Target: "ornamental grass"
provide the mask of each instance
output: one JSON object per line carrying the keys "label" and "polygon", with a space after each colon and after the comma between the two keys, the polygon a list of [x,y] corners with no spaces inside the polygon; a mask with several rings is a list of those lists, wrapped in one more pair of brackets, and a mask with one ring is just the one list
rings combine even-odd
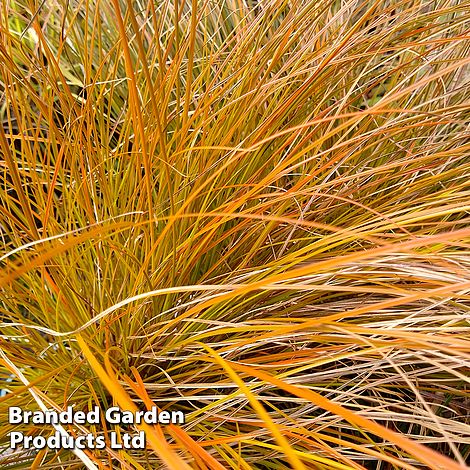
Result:
{"label": "ornamental grass", "polygon": [[[463,470],[470,458],[470,9],[469,0],[4,0],[0,5],[0,459],[1,469],[179,469]],[[103,417],[107,409],[182,411],[185,424],[66,424],[8,423],[8,409],[14,406],[31,411],[92,410],[97,405]],[[11,431],[30,436],[105,436],[105,449],[9,448]],[[146,434],[146,449],[112,449],[109,433],[142,432]]]}

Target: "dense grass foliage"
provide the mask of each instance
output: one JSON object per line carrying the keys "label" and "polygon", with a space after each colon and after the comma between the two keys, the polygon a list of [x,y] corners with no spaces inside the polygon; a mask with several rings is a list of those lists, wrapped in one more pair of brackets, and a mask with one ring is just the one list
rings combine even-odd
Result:
{"label": "dense grass foliage", "polygon": [[[186,0],[4,0],[0,12],[0,385],[7,393],[0,400],[1,468],[204,469],[463,469],[469,456],[470,278],[470,3],[466,0]],[[10,431],[47,436],[56,431],[52,425],[8,425],[7,409],[15,404],[25,410],[108,407],[115,404],[130,410],[152,407],[185,411],[188,420],[183,426],[147,427],[147,450],[48,451],[8,450]],[[113,426],[63,426],[60,433],[108,435]]]}

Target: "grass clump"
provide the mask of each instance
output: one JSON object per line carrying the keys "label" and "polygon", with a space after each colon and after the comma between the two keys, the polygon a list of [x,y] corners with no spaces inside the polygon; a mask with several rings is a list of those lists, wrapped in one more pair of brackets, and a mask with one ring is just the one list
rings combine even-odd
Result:
{"label": "grass clump", "polygon": [[[2,468],[243,469],[463,469],[470,453],[470,433],[468,387],[470,282],[469,3],[460,0],[376,1],[229,0],[222,2],[169,0],[136,2],[131,1],[7,0],[0,5],[0,147],[1,323],[0,378],[7,393],[0,400]],[[7,449],[11,430],[48,437],[53,426],[7,424],[8,406],[21,406],[24,410],[109,407],[117,404],[124,409],[184,410],[186,425],[147,428],[148,449],[83,451]],[[68,434],[125,432],[126,425],[63,426]]]}

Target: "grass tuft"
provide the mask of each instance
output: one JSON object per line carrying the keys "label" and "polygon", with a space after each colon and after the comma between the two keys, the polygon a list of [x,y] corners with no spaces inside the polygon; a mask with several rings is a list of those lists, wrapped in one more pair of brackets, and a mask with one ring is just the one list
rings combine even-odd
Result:
{"label": "grass tuft", "polygon": [[[469,380],[470,360],[470,101],[470,4],[464,0],[321,0],[130,1],[6,0],[0,4],[0,389],[0,467],[8,469],[98,468],[103,469],[374,469],[464,469],[470,458]],[[58,429],[50,425],[7,423],[8,407],[64,410],[72,404],[78,410],[101,408],[180,410],[187,414],[183,426],[63,425],[60,433],[104,435],[108,441],[105,450],[8,450],[10,431],[47,437]],[[112,450],[109,444],[110,432],[146,431],[147,450]]]}

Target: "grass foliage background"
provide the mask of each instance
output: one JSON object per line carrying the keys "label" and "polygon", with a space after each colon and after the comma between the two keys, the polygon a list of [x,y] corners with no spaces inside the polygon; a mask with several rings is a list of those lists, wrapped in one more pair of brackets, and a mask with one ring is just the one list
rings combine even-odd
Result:
{"label": "grass foliage background", "polygon": [[[53,426],[9,425],[7,406],[22,406],[25,410],[106,407],[116,404],[128,409],[156,406],[188,413],[186,425],[147,429],[147,451],[3,451],[1,468],[242,469],[462,469],[470,454],[469,386],[470,232],[470,154],[469,125],[470,3],[465,0],[268,0],[258,1],[6,0],[0,4],[0,245],[0,378],[7,393],[0,401],[0,444],[8,448],[10,430],[50,436]],[[61,433],[109,433],[111,426],[66,426]]]}

